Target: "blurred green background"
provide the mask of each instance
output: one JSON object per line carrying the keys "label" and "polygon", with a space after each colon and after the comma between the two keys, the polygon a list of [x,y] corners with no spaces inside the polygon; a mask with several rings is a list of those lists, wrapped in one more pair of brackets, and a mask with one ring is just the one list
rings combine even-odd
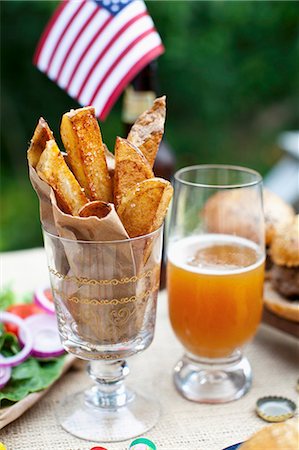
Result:
{"label": "blurred green background", "polygon": [[[236,2],[220,1],[148,1],[147,5],[164,42],[167,51],[159,60],[160,92],[168,95],[168,114],[166,137],[176,153],[178,167],[194,163],[231,163],[252,167],[265,174],[280,157],[281,152],[275,143],[279,131],[299,127],[299,6],[297,2],[245,1]],[[0,251],[6,251],[42,245],[36,194],[31,187],[27,173],[26,150],[39,116],[45,117],[56,135],[62,113],[79,105],[32,65],[32,59],[35,47],[44,28],[58,2],[54,1],[1,1],[2,98],[1,155],[1,224]],[[121,98],[102,127],[104,139],[112,149],[115,135],[124,135],[120,119]]]}

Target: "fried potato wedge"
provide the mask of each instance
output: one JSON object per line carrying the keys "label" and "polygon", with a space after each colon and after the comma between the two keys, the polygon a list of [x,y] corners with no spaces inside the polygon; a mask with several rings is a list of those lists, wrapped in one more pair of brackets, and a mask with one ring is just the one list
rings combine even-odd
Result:
{"label": "fried potato wedge", "polygon": [[169,182],[160,178],[152,178],[138,183],[135,187],[128,191],[126,196],[122,200],[117,212],[129,236],[134,237],[145,235],[158,229],[162,224],[166,214],[171,199],[173,194],[173,188]]}
{"label": "fried potato wedge", "polygon": [[41,155],[36,168],[37,173],[40,178],[52,187],[56,195],[57,201],[59,206],[63,212],[77,216],[80,210],[88,201],[75,177],[68,167],[55,141],[50,139],[46,144],[45,148]]}
{"label": "fried potato wedge", "polygon": [[94,201],[86,204],[81,208],[78,215],[81,217],[86,217],[95,216],[101,219],[102,218],[106,217],[111,211],[111,206],[107,203],[100,201]]}
{"label": "fried potato wedge", "polygon": [[130,142],[139,148],[148,161],[151,167],[153,167],[156,155],[158,151],[160,143],[162,139],[164,131],[164,126],[166,114],[166,97],[163,96],[154,100],[152,108],[141,114],[132,127],[127,138],[129,142]]}
{"label": "fried potato wedge", "polygon": [[114,184],[114,203],[117,209],[121,201],[129,190],[138,183],[144,180],[154,177],[154,174],[148,162],[139,149],[133,145],[128,140],[118,137],[117,136],[115,148],[115,161]]}
{"label": "fried potato wedge", "polygon": [[91,200],[98,200],[106,202],[112,201],[112,191],[111,180],[109,175],[101,133],[99,125],[95,115],[95,111],[93,107],[83,107],[64,114],[62,118],[60,129],[62,140],[68,155],[67,159],[72,171],[80,184],[84,189],[86,196]]}
{"label": "fried potato wedge", "polygon": [[41,155],[45,147],[48,140],[54,139],[53,134],[48,125],[46,121],[41,117],[40,117],[39,121],[36,127],[27,152],[27,157],[30,165],[35,169],[39,161]]}

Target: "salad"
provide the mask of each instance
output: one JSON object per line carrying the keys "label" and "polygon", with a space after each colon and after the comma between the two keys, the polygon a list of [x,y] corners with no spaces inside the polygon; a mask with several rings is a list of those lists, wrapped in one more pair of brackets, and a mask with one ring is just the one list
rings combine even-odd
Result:
{"label": "salad", "polygon": [[21,400],[31,393],[45,389],[62,374],[65,357],[63,348],[60,341],[51,290],[47,288],[38,288],[33,295],[27,295],[20,299],[9,287],[0,292],[0,407],[4,407]]}

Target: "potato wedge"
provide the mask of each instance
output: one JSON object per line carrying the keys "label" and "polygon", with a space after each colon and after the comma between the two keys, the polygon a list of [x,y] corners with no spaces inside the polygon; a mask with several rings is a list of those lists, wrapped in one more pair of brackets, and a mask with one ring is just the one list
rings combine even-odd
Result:
{"label": "potato wedge", "polygon": [[59,206],[63,212],[74,215],[78,215],[79,211],[88,201],[75,177],[68,167],[55,141],[53,140],[46,141],[46,146],[40,157],[39,161],[36,167],[37,175],[44,181],[52,187],[56,195],[57,201]]}
{"label": "potato wedge", "polygon": [[67,159],[72,171],[80,184],[84,189],[86,196],[91,200],[100,200],[106,202],[112,201],[112,193],[111,180],[108,171],[103,142],[99,125],[95,115],[95,111],[93,107],[84,107],[64,114],[62,118],[60,130],[63,143],[67,151],[68,155]]}
{"label": "potato wedge", "polygon": [[126,196],[122,199],[117,212],[124,226],[130,237],[135,237],[144,235],[152,232],[156,230],[161,226],[166,215],[169,204],[173,194],[173,188],[169,182],[160,178],[153,178],[142,181],[135,186],[135,187],[128,191]]}
{"label": "potato wedge", "polygon": [[154,174],[146,159],[143,155],[140,150],[131,144],[125,139],[118,137],[117,136],[115,148],[115,161],[114,184],[114,203],[117,209],[122,199],[131,188],[141,181],[154,177]]}
{"label": "potato wedge", "polygon": [[163,96],[154,100],[152,108],[141,114],[132,127],[127,138],[132,144],[139,148],[148,161],[151,167],[153,167],[156,155],[158,151],[160,143],[162,139],[164,131],[164,126],[166,114],[166,97]]}
{"label": "potato wedge", "polygon": [[41,155],[46,145],[46,142],[51,139],[54,139],[53,134],[48,125],[46,121],[41,117],[40,117],[39,121],[36,127],[27,152],[27,157],[30,165],[35,169],[39,161]]}
{"label": "potato wedge", "polygon": [[111,206],[107,203],[100,201],[94,201],[86,204],[81,208],[78,215],[81,217],[86,217],[95,216],[101,219],[102,218],[106,217],[111,211]]}

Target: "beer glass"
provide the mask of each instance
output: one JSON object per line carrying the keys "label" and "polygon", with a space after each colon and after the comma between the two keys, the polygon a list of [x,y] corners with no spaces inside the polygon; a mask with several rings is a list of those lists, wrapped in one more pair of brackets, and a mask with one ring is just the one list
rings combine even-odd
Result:
{"label": "beer glass", "polygon": [[175,334],[185,348],[185,354],[174,368],[174,382],[177,389],[185,398],[202,403],[220,403],[235,400],[244,395],[250,387],[252,378],[251,368],[247,358],[243,356],[242,348],[254,335],[261,319],[265,253],[264,240],[264,223],[262,197],[262,178],[257,172],[242,167],[218,165],[200,165],[181,169],[175,175],[174,196],[169,226],[167,277],[170,319]]}

